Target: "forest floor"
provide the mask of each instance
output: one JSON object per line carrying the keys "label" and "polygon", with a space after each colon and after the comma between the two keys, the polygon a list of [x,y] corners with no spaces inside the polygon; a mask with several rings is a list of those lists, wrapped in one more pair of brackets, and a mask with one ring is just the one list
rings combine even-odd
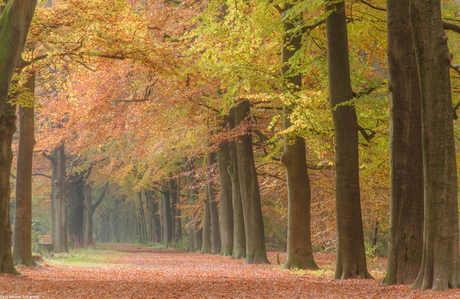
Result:
{"label": "forest floor", "polygon": [[314,271],[292,271],[282,270],[282,265],[286,258],[286,253],[279,253],[281,265],[276,263],[276,252],[268,252],[271,265],[248,265],[242,260],[233,260],[227,257],[194,253],[184,253],[168,249],[160,249],[111,243],[105,244],[103,250],[84,250],[58,255],[54,258],[44,260],[42,269],[17,267],[22,275],[0,274],[0,298],[180,298],[460,298],[460,289],[441,292],[410,290],[408,285],[386,286],[380,285],[385,274],[386,260],[382,258],[372,260],[367,264],[375,280],[356,279],[340,280],[333,279],[335,254],[330,253],[315,253],[315,260],[322,270]]}

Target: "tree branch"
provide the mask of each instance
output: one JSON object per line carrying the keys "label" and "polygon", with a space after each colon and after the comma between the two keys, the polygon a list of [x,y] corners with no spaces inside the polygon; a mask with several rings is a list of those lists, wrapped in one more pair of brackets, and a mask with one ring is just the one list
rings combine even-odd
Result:
{"label": "tree branch", "polygon": [[444,30],[448,30],[453,31],[459,34],[460,34],[460,26],[455,24],[444,22],[443,23]]}
{"label": "tree branch", "polygon": [[42,173],[33,173],[32,176],[41,176],[45,177],[49,179],[52,179],[51,175],[49,175]]}
{"label": "tree branch", "polygon": [[385,8],[381,8],[373,5],[365,1],[361,0],[360,2],[364,4],[373,9],[381,11],[385,11],[386,13],[386,9]]}

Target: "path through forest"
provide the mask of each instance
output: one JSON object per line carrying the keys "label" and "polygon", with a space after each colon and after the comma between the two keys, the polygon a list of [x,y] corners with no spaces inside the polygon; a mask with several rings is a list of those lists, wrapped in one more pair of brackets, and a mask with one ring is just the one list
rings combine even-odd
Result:
{"label": "path through forest", "polygon": [[[5,274],[0,274],[0,298],[402,298],[460,298],[460,290],[440,292],[409,290],[409,286],[381,286],[386,260],[380,259],[370,262],[370,269],[376,280],[351,279],[347,280],[333,280],[333,271],[334,253],[315,253],[315,259],[322,270],[314,272],[308,271],[284,271],[276,262],[276,252],[269,253],[270,265],[247,265],[241,260],[233,260],[227,257],[178,252],[173,250],[160,249],[114,244],[109,244],[117,251],[108,251],[109,260],[95,261],[94,265],[64,265],[46,261],[42,269],[17,268],[25,276],[17,276]],[[280,258],[282,264],[286,257],[282,252]]]}

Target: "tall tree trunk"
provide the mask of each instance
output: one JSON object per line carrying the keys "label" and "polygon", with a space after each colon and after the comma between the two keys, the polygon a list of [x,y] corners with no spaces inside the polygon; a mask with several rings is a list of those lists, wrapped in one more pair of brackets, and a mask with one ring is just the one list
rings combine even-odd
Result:
{"label": "tall tree trunk", "polygon": [[0,273],[9,273],[16,274],[18,273],[14,267],[13,258],[11,250],[11,232],[9,212],[10,200],[10,178],[11,164],[13,159],[13,155],[11,147],[14,133],[16,129],[15,123],[16,119],[16,106],[7,103],[0,118],[0,124],[1,128],[0,133],[0,263]]}
{"label": "tall tree trunk", "polygon": [[[93,234],[93,216],[96,209],[101,203],[105,196],[109,185],[106,183],[103,189],[101,194],[96,203],[92,204],[92,194],[91,196],[92,188],[87,184],[83,185],[84,203],[83,229],[83,241],[84,247],[93,246],[95,245]],[[115,239],[119,242],[119,233],[118,214],[113,213],[114,220],[112,224],[114,228],[115,234]],[[118,203],[115,200],[116,204],[115,211],[117,211],[117,207]]]}
{"label": "tall tree trunk", "polygon": [[[187,193],[188,198],[187,203],[190,208],[195,204],[197,196],[197,192],[193,185],[194,175],[192,162],[186,162],[186,171],[189,173],[186,177]],[[188,252],[194,252],[195,250],[196,227],[194,223],[195,221],[195,216],[191,212],[188,220],[189,226],[189,245]]]}
{"label": "tall tree trunk", "polygon": [[69,225],[68,229],[69,233],[69,238],[72,243],[72,248],[80,248],[84,247],[83,234],[84,210],[84,202],[85,198],[84,193],[85,175],[88,171],[84,171],[79,173],[70,174],[68,185],[69,201]]}
{"label": "tall tree trunk", "polygon": [[161,229],[160,218],[158,214],[158,204],[155,197],[155,191],[151,190],[147,190],[149,191],[145,191],[145,194],[147,199],[147,203],[149,208],[151,223],[152,223],[151,227],[152,231],[151,233],[152,237],[152,241],[156,243],[161,243]]}
{"label": "tall tree trunk", "polygon": [[[287,248],[287,258],[284,268],[289,269],[295,268],[302,269],[319,269],[314,260],[311,241],[310,218],[310,210],[311,192],[306,159],[305,140],[293,132],[285,135],[284,146],[284,151],[281,160],[284,165],[286,170],[288,197],[288,225]],[[281,71],[283,79],[283,93],[287,100],[283,104],[283,124],[284,130],[288,130],[292,125],[290,118],[297,94],[301,89],[302,82],[300,73],[292,70],[289,60],[294,56],[296,52],[301,50],[302,33],[295,31],[296,26],[301,26],[303,21],[302,15],[300,14],[290,19],[284,20],[284,29],[282,55],[282,66]],[[285,4],[283,9],[287,10],[292,8],[292,4]]]}
{"label": "tall tree trunk", "polygon": [[[258,180],[254,162],[251,131],[249,128],[248,133],[243,135],[239,136],[236,142],[239,180],[241,191],[243,207],[246,241],[246,258],[245,263],[252,264],[256,264],[269,263],[266,254],[264,227],[261,206]],[[242,101],[235,107],[235,124],[239,125],[244,120],[249,116],[250,110],[248,101]]]}
{"label": "tall tree trunk", "polygon": [[[212,237],[213,254],[220,254],[221,250],[221,242],[219,226],[219,215],[218,211],[217,202],[215,199],[213,187],[215,186],[212,180],[212,174],[208,173],[207,194],[208,201],[210,208],[211,215]],[[213,152],[207,154],[207,162],[208,170],[209,172],[211,167],[215,162],[215,153]]]}
{"label": "tall tree trunk", "polygon": [[335,137],[335,176],[336,198],[337,228],[337,251],[335,277],[344,279],[352,277],[372,278],[367,269],[365,252],[360,200],[359,172],[358,137],[358,128],[356,112],[352,104],[340,105],[353,99],[353,92],[351,88],[350,78],[347,28],[344,1],[336,3],[329,2],[326,9],[331,12],[326,21],[328,56],[329,90],[329,98],[334,125]]}
{"label": "tall tree trunk", "polygon": [[162,203],[164,222],[164,234],[163,232],[164,242],[167,247],[172,240],[172,226],[171,211],[170,196],[170,192],[169,188],[166,184],[166,182],[163,182],[163,190],[162,199],[163,199]]}
{"label": "tall tree trunk", "polygon": [[44,154],[46,158],[50,160],[52,164],[52,176],[51,197],[52,231],[52,248],[54,253],[66,252],[68,251],[67,244],[67,223],[66,202],[67,188],[65,163],[66,159],[64,142],[61,142],[53,151],[51,154]]}
{"label": "tall tree trunk", "polygon": [[208,188],[206,188],[206,195],[204,199],[205,204],[204,205],[203,225],[202,232],[202,245],[201,252],[199,253],[204,254],[211,253],[211,240],[210,242],[211,236],[211,218],[210,203],[209,199]]}
{"label": "tall tree trunk", "polygon": [[391,175],[389,248],[387,273],[383,284],[408,284],[413,283],[419,271],[422,259],[423,229],[423,167],[420,86],[411,33],[411,23],[409,13],[409,0],[387,0],[387,50],[389,74],[390,108],[390,171]]}
{"label": "tall tree trunk", "polygon": [[176,243],[177,243],[176,228],[176,214],[177,194],[177,190],[176,179],[170,179],[169,182],[169,187],[171,206],[171,226],[172,240]]}
{"label": "tall tree trunk", "polygon": [[[201,226],[201,220],[199,217],[196,221],[195,227],[197,228],[195,234],[195,251],[200,250],[202,249],[203,239],[203,229]],[[196,217],[196,216],[197,215],[193,216]]]}
{"label": "tall tree trunk", "polygon": [[[32,175],[33,153],[33,148],[35,144],[34,127],[34,106],[30,107],[19,107],[20,123],[19,145],[18,154],[16,184],[16,200],[15,227],[13,257],[14,265],[37,266],[32,256],[32,238],[31,234],[32,224]],[[33,93],[35,88],[35,73],[29,71],[27,81],[24,86],[28,92]]]}
{"label": "tall tree trunk", "polygon": [[[243,209],[242,202],[241,190],[239,181],[238,162],[237,156],[236,141],[230,141],[231,164],[227,168],[229,174],[231,179],[232,193],[233,221],[233,228],[234,232],[233,243],[234,241],[232,258],[239,259],[244,259],[246,256],[246,241]],[[228,118],[229,122],[229,128],[234,130],[235,126],[235,108],[231,108]]]}
{"label": "tall tree trunk", "polygon": [[182,239],[182,226],[181,219],[182,221],[181,215],[181,211],[179,206],[178,206],[180,203],[180,187],[181,189],[180,179],[178,179],[177,182],[177,193],[176,212],[176,216],[175,233],[177,237],[176,243],[177,242]]}
{"label": "tall tree trunk", "polygon": [[128,241],[129,241],[133,242],[137,234],[137,224],[136,209],[135,204],[133,201],[129,201],[129,207],[128,234]]}
{"label": "tall tree trunk", "polygon": [[460,287],[458,211],[456,156],[452,115],[452,105],[450,75],[449,68],[451,59],[447,44],[447,37],[444,32],[441,14],[441,0],[428,1],[412,0],[410,4],[410,13],[412,24],[412,32],[421,88],[422,106],[422,121],[423,133],[422,137],[423,149],[424,181],[424,230],[422,264],[418,275],[413,286],[425,290],[431,288],[436,291]]}
{"label": "tall tree trunk", "polygon": [[147,242],[146,222],[145,217],[144,209],[143,204],[142,196],[142,192],[136,192],[138,193],[139,213],[139,217],[138,221],[139,225],[139,242],[142,244]]}
{"label": "tall tree trunk", "polygon": [[[224,256],[232,256],[233,244],[233,218],[232,195],[231,177],[228,171],[231,162],[229,142],[224,141],[219,144],[218,157],[218,165],[220,185],[220,208],[222,235],[222,249],[221,254]],[[224,130],[227,122],[223,122]]]}

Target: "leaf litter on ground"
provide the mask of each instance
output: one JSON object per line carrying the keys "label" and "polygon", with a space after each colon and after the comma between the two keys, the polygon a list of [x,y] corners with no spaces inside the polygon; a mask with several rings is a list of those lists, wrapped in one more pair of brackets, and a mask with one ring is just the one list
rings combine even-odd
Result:
{"label": "leaf litter on ground", "polygon": [[184,253],[169,249],[161,249],[121,244],[110,244],[115,248],[105,252],[95,251],[90,254],[95,259],[93,267],[89,257],[84,258],[83,264],[62,262],[45,260],[42,268],[17,267],[23,276],[4,274],[0,274],[0,298],[453,298],[460,297],[460,290],[452,290],[441,292],[410,290],[410,285],[383,286],[381,283],[384,277],[386,260],[382,258],[371,260],[368,267],[376,279],[372,280],[355,279],[341,280],[333,279],[335,254],[331,253],[315,253],[314,257],[321,270],[316,271],[302,270],[283,270],[282,266],[286,258],[286,253],[279,253],[280,265],[276,263],[276,252],[267,253],[271,265],[248,265],[243,261],[215,255],[192,253]]}

